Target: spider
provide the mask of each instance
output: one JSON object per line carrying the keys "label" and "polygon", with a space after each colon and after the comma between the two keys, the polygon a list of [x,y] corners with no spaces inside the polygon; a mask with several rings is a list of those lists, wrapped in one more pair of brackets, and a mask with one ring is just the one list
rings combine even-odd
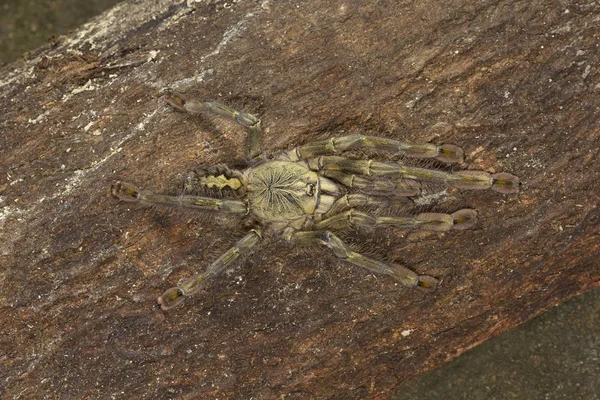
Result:
{"label": "spider", "polygon": [[[433,277],[419,274],[397,263],[386,263],[353,251],[336,233],[352,228],[359,229],[394,228],[405,230],[447,231],[468,229],[477,222],[477,210],[464,208],[450,214],[429,212],[410,215],[378,215],[383,210],[393,210],[393,205],[401,204],[405,210],[423,191],[427,182],[459,189],[489,189],[505,194],[519,192],[519,177],[506,173],[491,174],[483,171],[448,171],[411,166],[405,162],[412,158],[434,159],[446,163],[459,163],[463,161],[463,149],[451,144],[415,144],[382,137],[354,134],[310,142],[269,157],[261,149],[260,119],[251,114],[238,111],[220,103],[189,100],[178,92],[168,92],[165,101],[176,110],[189,114],[210,113],[233,120],[248,130],[246,155],[250,166],[240,171],[221,166],[196,170],[188,175],[187,182],[207,191],[218,190],[219,198],[183,194],[175,196],[159,194],[139,189],[133,184],[115,180],[109,191],[115,198],[148,206],[161,205],[196,210],[207,210],[234,215],[246,221],[247,233],[202,272],[165,291],[156,301],[163,310],[171,309],[198,290],[207,279],[215,276],[255,250],[267,232],[296,246],[324,246],[337,258],[379,274],[388,274],[405,286],[432,292],[439,282]],[[383,152],[399,156],[401,161],[387,162],[351,157],[357,151]]]}

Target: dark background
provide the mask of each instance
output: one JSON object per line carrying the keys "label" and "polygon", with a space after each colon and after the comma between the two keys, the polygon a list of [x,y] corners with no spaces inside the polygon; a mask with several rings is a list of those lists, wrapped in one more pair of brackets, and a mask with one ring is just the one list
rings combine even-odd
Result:
{"label": "dark background", "polygon": [[[397,399],[566,399],[600,399],[600,289],[595,289],[571,300],[527,322],[519,328],[501,335],[466,353],[433,372],[407,383],[397,395]],[[30,0],[0,1],[0,64],[5,64],[15,60],[23,54],[45,43],[54,35],[64,34],[80,25],[90,18],[117,3],[115,0],[59,0],[42,2]]]}

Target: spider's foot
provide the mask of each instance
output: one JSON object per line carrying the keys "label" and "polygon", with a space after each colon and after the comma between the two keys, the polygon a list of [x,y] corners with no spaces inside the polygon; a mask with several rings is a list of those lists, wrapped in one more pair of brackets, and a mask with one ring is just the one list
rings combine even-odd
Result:
{"label": "spider's foot", "polygon": [[400,146],[401,150],[409,157],[426,158],[434,158],[440,161],[448,163],[462,163],[464,160],[464,151],[460,147],[450,144],[437,145],[432,143],[414,144],[402,143]]}
{"label": "spider's foot", "polygon": [[414,218],[415,227],[422,230],[438,232],[443,232],[451,230],[465,230],[471,228],[477,223],[478,217],[477,211],[472,209],[461,209],[451,214],[437,213],[421,213]]}
{"label": "spider's foot", "polygon": [[140,194],[139,190],[135,185],[120,181],[115,181],[110,187],[110,193],[113,197],[124,201],[135,202],[139,201]]}
{"label": "spider's foot", "polygon": [[453,224],[452,228],[456,230],[465,230],[470,228],[474,226],[477,222],[478,218],[478,214],[476,210],[470,209],[462,209],[450,214],[453,219]]}
{"label": "spider's foot", "polygon": [[420,275],[422,276],[418,276],[418,281],[416,285],[417,288],[423,291],[430,292],[434,291],[437,287],[439,281],[436,279],[430,276],[424,275]]}
{"label": "spider's foot", "polygon": [[168,310],[182,303],[184,299],[184,293],[181,289],[177,287],[173,287],[165,291],[161,296],[157,298],[157,302],[160,306],[163,311]]}
{"label": "spider's foot", "polygon": [[392,269],[392,273],[390,275],[397,279],[403,286],[410,287],[415,287],[423,291],[430,292],[434,291],[438,284],[438,280],[430,276],[426,275],[418,275],[414,272],[400,265],[400,264],[395,263],[391,265]]}
{"label": "spider's foot", "polygon": [[469,171],[460,171],[452,174],[452,176],[449,180],[449,183],[454,187],[460,189],[473,189],[477,190],[484,189],[490,189],[505,194],[518,192],[520,188],[520,181],[518,177],[508,173],[501,173],[491,174],[484,171],[471,170]]}
{"label": "spider's foot", "polygon": [[439,147],[439,153],[435,158],[439,160],[448,163],[462,163],[464,160],[464,153],[463,149],[457,146],[449,144],[444,144]]}
{"label": "spider's foot", "polygon": [[511,193],[515,193],[519,192],[520,185],[520,181],[518,177],[514,175],[507,173],[497,173],[497,174],[492,175],[493,184],[492,182],[492,190],[502,193],[506,194]]}
{"label": "spider's foot", "polygon": [[187,99],[181,94],[177,92],[171,91],[170,91],[166,94],[165,98],[166,102],[172,107],[177,110],[184,112],[188,112],[188,111],[185,106],[187,102]]}

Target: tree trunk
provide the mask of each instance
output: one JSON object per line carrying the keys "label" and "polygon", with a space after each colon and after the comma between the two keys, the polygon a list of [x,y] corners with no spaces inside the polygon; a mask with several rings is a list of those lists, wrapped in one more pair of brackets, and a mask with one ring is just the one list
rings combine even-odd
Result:
{"label": "tree trunk", "polygon": [[[2,288],[0,389],[6,398],[326,398],[387,398],[408,378],[427,372],[474,346],[599,283],[600,109],[600,5],[541,1],[383,1],[366,3],[347,1],[260,2],[180,1],[125,1],[67,37],[63,37],[1,71],[0,259]],[[160,192],[200,164],[234,163],[243,156],[244,131],[226,126],[222,134],[196,118],[170,111],[161,95],[167,87],[200,99],[214,99],[262,116],[265,149],[271,153],[318,138],[360,132],[418,142],[454,143],[465,148],[466,169],[512,172],[523,180],[522,192],[515,196],[486,191],[450,191],[447,209],[469,207],[479,210],[480,221],[473,230],[420,235],[391,232],[364,233],[363,249],[378,251],[442,282],[436,293],[428,294],[402,288],[391,279],[348,266],[321,252],[317,257],[282,246],[264,248],[177,308],[163,313],[154,301],[164,290],[209,265],[241,229],[118,202],[105,194],[112,180],[123,179]]]}

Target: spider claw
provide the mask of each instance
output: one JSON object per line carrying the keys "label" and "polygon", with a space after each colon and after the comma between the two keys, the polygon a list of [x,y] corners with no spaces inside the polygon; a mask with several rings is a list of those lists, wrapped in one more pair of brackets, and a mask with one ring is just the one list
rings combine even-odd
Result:
{"label": "spider claw", "polygon": [[448,144],[444,144],[439,147],[439,153],[436,159],[447,163],[462,163],[464,160],[464,153],[463,149],[455,145]]}
{"label": "spider claw", "polygon": [[125,201],[131,202],[135,202],[139,201],[140,191],[135,185],[120,181],[115,181],[110,187],[110,194],[115,198]]}
{"label": "spider claw", "polygon": [[492,175],[492,190],[499,192],[504,194],[515,193],[519,192],[520,186],[520,182],[519,178],[511,174],[507,173],[499,173]]}
{"label": "spider claw", "polygon": [[416,287],[421,290],[427,292],[431,292],[435,290],[436,289],[439,282],[438,280],[430,276],[426,275],[421,275],[419,276],[418,277],[418,281]]}
{"label": "spider claw", "polygon": [[184,298],[184,292],[177,287],[172,287],[164,292],[163,294],[157,298],[157,302],[160,306],[163,311],[165,311],[175,307],[183,302]]}
{"label": "spider claw", "polygon": [[470,209],[461,209],[451,214],[454,224],[452,229],[459,230],[465,230],[470,228],[474,226],[477,222],[478,218],[478,214],[476,210]]}
{"label": "spider claw", "polygon": [[408,269],[397,263],[390,264],[392,268],[392,272],[390,275],[399,280],[402,285],[408,287],[415,287],[420,290],[428,292],[431,292],[435,290],[439,281],[431,276],[425,275],[418,275],[413,271]]}
{"label": "spider claw", "polygon": [[187,99],[180,93],[173,91],[169,91],[166,95],[165,99],[168,105],[179,111],[186,112],[188,111],[185,107],[186,102],[187,104]]}

